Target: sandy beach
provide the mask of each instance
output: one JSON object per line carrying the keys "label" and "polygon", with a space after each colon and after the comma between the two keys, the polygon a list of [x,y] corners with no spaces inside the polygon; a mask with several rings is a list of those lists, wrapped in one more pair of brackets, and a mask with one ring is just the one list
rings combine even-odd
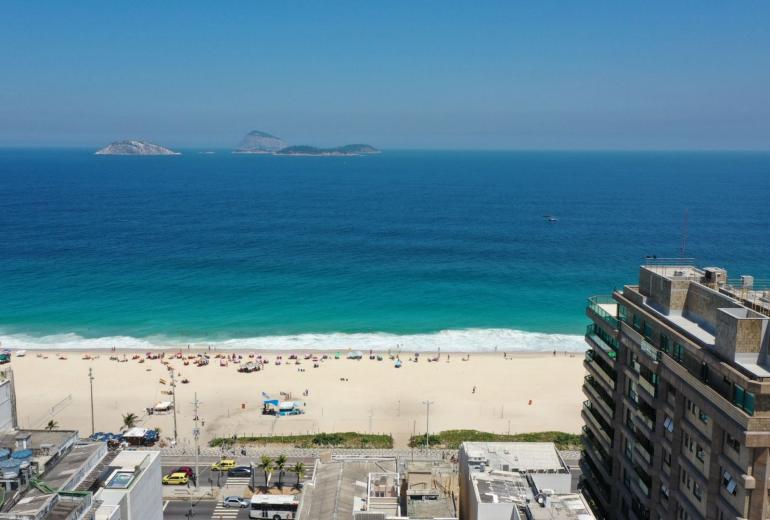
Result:
{"label": "sandy beach", "polygon": [[[27,352],[26,357],[14,357],[10,365],[15,377],[20,426],[26,428],[43,428],[52,418],[60,428],[79,430],[86,437],[91,431],[88,370],[93,368],[95,421],[96,431],[119,432],[125,412],[138,414],[140,427],[160,428],[163,439],[173,436],[173,414],[148,415],[145,409],[168,399],[171,366],[177,379],[177,417],[179,445],[192,445],[194,393],[199,397],[203,442],[218,436],[312,433],[316,432],[351,431],[393,434],[397,447],[405,447],[412,432],[425,433],[426,423],[425,399],[431,401],[430,431],[467,428],[502,433],[554,430],[576,433],[580,430],[581,382],[585,374],[580,353],[497,353],[471,354],[466,361],[461,354],[442,355],[440,361],[428,362],[424,353],[416,363],[402,353],[403,366],[397,369],[386,355],[384,361],[370,360],[366,354],[362,360],[335,359],[332,353],[315,368],[312,360],[304,360],[304,353],[297,352],[300,364],[288,360],[290,353],[260,353],[270,362],[259,372],[239,373],[237,362],[222,366],[212,352],[208,366],[183,365],[186,357],[196,352],[183,351],[183,360],[173,357],[176,352],[166,352],[164,362],[146,359],[141,363],[134,356],[145,359],[145,353],[123,352]],[[281,391],[306,404],[304,415],[277,418],[261,415],[263,393],[282,400]],[[277,355],[284,357],[281,366],[275,365]],[[252,360],[242,351],[244,363]]]}

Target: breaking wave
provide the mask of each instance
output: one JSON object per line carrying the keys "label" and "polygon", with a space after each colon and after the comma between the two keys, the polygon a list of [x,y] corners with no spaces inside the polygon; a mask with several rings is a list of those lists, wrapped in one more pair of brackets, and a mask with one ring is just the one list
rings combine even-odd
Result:
{"label": "breaking wave", "polygon": [[102,350],[114,348],[121,350],[145,350],[186,348],[205,349],[209,347],[219,350],[245,350],[250,349],[272,351],[311,350],[339,351],[351,349],[364,351],[373,350],[381,351],[394,350],[421,352],[433,352],[439,350],[446,352],[492,352],[496,350],[528,352],[569,351],[574,352],[583,351],[586,347],[580,335],[538,333],[511,329],[462,329],[420,334],[362,333],[306,333],[302,334],[237,338],[214,341],[157,336],[141,338],[126,336],[113,336],[94,338],[85,338],[74,333],[34,336],[23,334],[0,335],[2,348],[40,350]]}

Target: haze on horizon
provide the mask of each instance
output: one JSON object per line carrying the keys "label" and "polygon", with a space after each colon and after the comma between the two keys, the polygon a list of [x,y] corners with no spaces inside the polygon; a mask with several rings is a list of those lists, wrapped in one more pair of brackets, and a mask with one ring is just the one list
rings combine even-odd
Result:
{"label": "haze on horizon", "polygon": [[292,142],[325,146],[365,141],[381,148],[547,149],[770,149],[770,4],[761,2],[565,2],[539,3],[487,2],[232,2],[143,2],[120,4],[87,0],[73,3],[6,1],[0,23],[0,146],[101,146],[120,138],[144,138],[171,147],[234,147],[247,131],[259,128]]}

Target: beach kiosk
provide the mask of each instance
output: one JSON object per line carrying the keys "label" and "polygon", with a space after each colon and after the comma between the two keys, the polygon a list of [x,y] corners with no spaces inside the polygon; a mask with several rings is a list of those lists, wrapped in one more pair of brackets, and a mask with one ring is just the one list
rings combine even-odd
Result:
{"label": "beach kiosk", "polygon": [[281,401],[273,399],[263,401],[263,406],[262,415],[274,415],[281,416],[302,414],[305,412],[301,407],[301,403],[296,401]]}
{"label": "beach kiosk", "polygon": [[154,444],[158,439],[158,434],[153,430],[145,428],[135,427],[130,429],[123,434],[123,440],[129,444],[135,446],[145,446]]}

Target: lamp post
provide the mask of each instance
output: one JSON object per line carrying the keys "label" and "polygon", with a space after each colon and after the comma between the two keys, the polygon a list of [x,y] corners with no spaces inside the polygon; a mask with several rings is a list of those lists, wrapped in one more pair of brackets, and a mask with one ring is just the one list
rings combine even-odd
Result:
{"label": "lamp post", "polygon": [[435,402],[427,400],[422,402],[422,403],[426,405],[426,452],[429,448],[429,426],[430,406]]}
{"label": "lamp post", "polygon": [[93,389],[93,380],[94,382],[93,372],[92,368],[89,368],[89,372],[90,394],[91,419],[91,426],[92,436],[95,432],[94,410]]}

